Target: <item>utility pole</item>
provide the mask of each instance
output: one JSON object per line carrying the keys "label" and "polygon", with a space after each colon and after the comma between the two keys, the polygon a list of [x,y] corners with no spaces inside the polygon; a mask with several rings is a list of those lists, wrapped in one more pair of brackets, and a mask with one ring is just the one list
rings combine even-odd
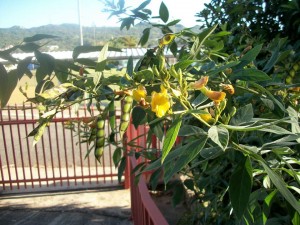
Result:
{"label": "utility pole", "polygon": [[81,0],[78,0],[78,16],[80,31],[80,44],[82,47],[83,43],[83,34],[82,30],[81,17],[81,3],[80,5]]}

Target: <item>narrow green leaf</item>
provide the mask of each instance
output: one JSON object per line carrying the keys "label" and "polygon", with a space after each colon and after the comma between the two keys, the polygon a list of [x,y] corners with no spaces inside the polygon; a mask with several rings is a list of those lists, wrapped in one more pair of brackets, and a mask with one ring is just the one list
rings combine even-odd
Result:
{"label": "narrow green leaf", "polygon": [[[82,53],[96,52],[101,51],[104,46],[78,46],[74,48],[72,56],[74,60],[75,59]],[[109,47],[108,50],[111,51],[122,52],[122,50],[118,48],[113,47]]]}
{"label": "narrow green leaf", "polygon": [[120,161],[122,156],[122,149],[121,147],[117,147],[115,151],[114,152],[113,156],[113,160],[115,167],[118,167]]}
{"label": "narrow green leaf", "polygon": [[184,70],[193,63],[198,61],[196,60],[183,60],[178,62],[174,65],[175,67],[176,72],[179,68],[182,70]]}
{"label": "narrow green leaf", "polygon": [[161,4],[159,10],[159,15],[162,21],[166,23],[168,21],[169,17],[169,12],[167,6],[163,3],[165,2],[161,2]]}
{"label": "narrow green leaf", "polygon": [[[206,143],[207,139],[207,137],[199,139],[198,139],[174,150],[168,155],[164,163],[165,169],[164,182],[167,184],[174,174],[178,172],[182,169],[198,155],[204,147]],[[176,154],[171,155],[171,153],[175,152],[176,150]],[[177,160],[173,159],[177,158]]]}
{"label": "narrow green leaf", "polygon": [[126,158],[125,156],[121,158],[118,170],[118,182],[121,183],[122,177],[126,167]]}
{"label": "narrow green leaf", "polygon": [[177,20],[174,20],[168,23],[167,26],[173,26],[177,24],[182,20],[179,19],[175,19]]}
{"label": "narrow green leaf", "polygon": [[37,34],[31,37],[27,37],[22,40],[25,42],[31,42],[38,41],[44,39],[55,38],[59,37],[57,36],[45,34]]}
{"label": "narrow green leaf", "polygon": [[270,79],[269,75],[262,71],[254,68],[246,68],[234,73],[229,77],[231,81],[232,80],[237,80],[237,79],[245,81],[249,81],[258,82],[271,80],[271,77]]}
{"label": "narrow green leaf", "polygon": [[162,162],[163,162],[169,153],[175,142],[180,128],[181,127],[182,119],[180,116],[179,118],[174,121],[171,126],[169,130],[167,131],[165,139],[163,143],[162,154]]}
{"label": "narrow green leaf", "polygon": [[231,204],[235,213],[237,217],[237,218],[241,219],[244,214],[246,209],[248,205],[249,198],[251,193],[253,179],[252,176],[252,169],[251,162],[249,158],[250,157],[245,157],[237,166],[234,171],[230,179],[229,186],[229,193]]}
{"label": "narrow green leaf", "polygon": [[223,127],[216,126],[212,126],[208,131],[208,137],[215,143],[224,150],[225,150],[228,144],[229,138],[229,133],[227,129]]}
{"label": "narrow green leaf", "polygon": [[241,61],[241,62],[238,67],[241,68],[255,60],[258,55],[260,52],[262,48],[262,44],[256,46],[250,50],[240,59]]}
{"label": "narrow green leaf", "polygon": [[133,58],[131,55],[128,59],[126,73],[127,71],[127,73],[131,78],[133,75],[134,68],[133,65]]}
{"label": "narrow green leaf", "polygon": [[140,39],[139,44],[142,46],[144,46],[148,41],[150,34],[150,30],[152,29],[148,28],[146,28],[143,30],[143,34],[141,38]]}
{"label": "narrow green leaf", "polygon": [[145,1],[138,6],[138,7],[131,11],[138,11],[145,8],[151,1],[152,0],[147,0]]}
{"label": "narrow green leaf", "polygon": [[288,189],[286,184],[280,176],[275,172],[266,164],[264,160],[263,160],[258,161],[260,162],[269,176],[272,182],[283,196],[298,213],[300,213],[300,205],[294,196]]}

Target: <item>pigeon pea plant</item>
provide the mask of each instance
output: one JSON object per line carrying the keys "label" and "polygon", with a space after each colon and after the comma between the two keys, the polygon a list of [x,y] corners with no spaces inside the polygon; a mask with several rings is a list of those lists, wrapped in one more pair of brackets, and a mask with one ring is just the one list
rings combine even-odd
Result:
{"label": "pigeon pea plant", "polygon": [[[45,128],[57,112],[86,103],[91,115],[91,119],[79,121],[83,129],[78,131],[94,148],[95,156],[99,161],[105,149],[105,143],[117,145],[113,158],[121,178],[126,162],[121,150],[127,151],[117,136],[122,138],[132,117],[132,122],[136,128],[140,125],[149,125],[148,142],[154,134],[163,144],[161,151],[155,149],[136,146],[135,139],[129,141],[128,146],[132,149],[130,154],[148,159],[149,164],[142,163],[134,170],[139,173],[153,171],[149,184],[155,189],[162,173],[163,182],[174,189],[173,203],[177,204],[186,189],[193,191],[195,205],[184,224],[294,224],[299,224],[300,218],[299,142],[300,142],[298,78],[299,72],[299,57],[291,50],[285,49],[286,40],[277,38],[268,46],[258,43],[246,49],[240,54],[224,51],[224,44],[230,35],[225,26],[217,25],[201,30],[186,28],[178,32],[173,32],[174,27],[180,20],[169,21],[169,11],[162,1],[158,16],[152,16],[150,10],[146,8],[150,1],[146,1],[129,12],[122,0],[116,2],[106,0],[106,7],[112,16],[119,16],[122,28],[129,29],[138,20],[148,23],[149,27],[144,30],[140,40],[141,46],[146,44],[152,29],[160,28],[163,36],[153,48],[149,48],[143,58],[133,67],[133,59],[129,58],[126,70],[122,76],[114,75],[107,76],[108,65],[107,52],[120,50],[106,46],[81,46],[74,49],[72,62],[56,59],[38,50],[40,46],[39,41],[55,37],[48,35],[38,35],[24,39],[23,43],[0,53],[0,57],[19,65],[17,69],[7,72],[3,65],[0,65],[1,86],[1,107],[5,106],[10,94],[20,77],[31,72],[27,70],[27,65],[32,62],[32,57],[21,60],[12,58],[10,53],[17,49],[35,52],[36,62],[39,66],[36,72],[37,85],[35,97],[28,97],[28,101],[35,103],[41,115],[38,126],[30,133],[36,143],[40,138]],[[88,59],[77,57],[82,53],[101,50],[97,62]],[[178,59],[173,65],[166,60],[165,53],[169,48]],[[121,124],[116,123],[115,103],[121,101]],[[186,176],[183,184],[177,182],[169,185],[173,176],[178,173]],[[292,60],[293,72],[286,76],[278,75],[287,69],[283,66]],[[103,132],[106,118],[111,126],[110,135]],[[91,108],[94,104],[99,112],[94,114]],[[60,84],[54,85],[53,79],[58,79]],[[27,96],[26,87],[20,90]],[[151,21],[158,18],[161,23]],[[180,144],[175,143],[180,136]]]}

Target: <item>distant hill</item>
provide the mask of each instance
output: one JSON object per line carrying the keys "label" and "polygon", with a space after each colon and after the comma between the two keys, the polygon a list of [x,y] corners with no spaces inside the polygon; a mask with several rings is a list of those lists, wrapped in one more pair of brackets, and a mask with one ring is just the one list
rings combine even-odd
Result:
{"label": "distant hill", "polygon": [[[49,34],[54,35],[60,37],[56,39],[51,39],[45,46],[43,50],[50,50],[52,49],[58,51],[69,50],[73,50],[76,46],[80,45],[80,40],[79,25],[73,24],[62,24],[60,25],[48,25],[26,29],[18,26],[16,26],[9,28],[0,28],[0,49],[4,48],[11,45],[15,45],[21,43],[24,37],[28,37],[32,36],[36,34]],[[147,26],[146,24],[139,24],[129,30],[124,29],[121,31],[119,27],[83,27],[83,35],[84,45],[101,45],[106,42],[110,40],[115,39],[122,37],[129,37],[134,39],[138,43],[143,31]],[[157,45],[157,39],[162,36],[160,29],[152,29],[149,40],[149,45]],[[175,32],[183,28],[181,25],[176,25],[174,28],[174,32]]]}

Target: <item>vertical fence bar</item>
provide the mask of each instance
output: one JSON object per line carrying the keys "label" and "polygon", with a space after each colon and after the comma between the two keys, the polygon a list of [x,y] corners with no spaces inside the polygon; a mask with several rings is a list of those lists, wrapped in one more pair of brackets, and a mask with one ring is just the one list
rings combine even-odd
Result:
{"label": "vertical fence bar", "polygon": [[[76,164],[75,157],[74,142],[73,133],[73,129],[70,129],[71,137],[71,142],[72,154],[73,166],[74,178],[74,182],[75,186],[77,186],[76,171]],[[69,108],[68,111],[69,111],[69,115],[71,115],[71,108]]]}
{"label": "vertical fence bar", "polygon": [[42,146],[43,152],[42,150],[43,154],[43,157],[44,165],[45,172],[46,184],[48,188],[49,186],[48,174],[47,167],[47,163],[46,158],[45,147],[44,134],[41,139]]}
{"label": "vertical fence bar", "polygon": [[[28,136],[28,127],[26,122],[25,124],[25,129],[26,139],[27,151],[29,167],[31,183],[31,187],[34,188],[33,175],[32,169],[32,165],[30,149],[29,141]],[[23,108],[24,112],[23,110],[24,121],[28,120],[27,119],[26,114],[26,110],[24,102],[23,104]],[[32,102],[30,105],[31,109],[32,107]]]}
{"label": "vertical fence bar", "polygon": [[[79,134],[78,137],[79,144],[80,158],[80,165],[82,180],[82,182],[83,186],[85,182],[84,181],[83,163],[82,154],[82,149],[81,138]],[[80,125],[78,122],[78,130],[80,129]],[[77,118],[79,118],[78,113],[77,111]]]}
{"label": "vertical fence bar", "polygon": [[60,153],[59,140],[58,131],[57,122],[55,122],[55,128],[56,142],[57,152],[58,166],[60,181],[60,186],[63,186],[62,179],[62,173],[61,166]]}
{"label": "vertical fence bar", "polygon": [[[3,142],[5,153],[6,162],[8,175],[9,181],[12,181],[11,180],[11,173],[10,171],[9,162],[7,150],[7,146],[5,132],[4,124],[3,123],[2,128]],[[1,122],[3,122],[3,117],[2,110],[0,110],[1,116]],[[10,182],[10,188],[12,191],[12,183]],[[5,184],[3,181],[4,188],[5,191]],[[3,175],[2,178],[4,180],[5,179]]]}
{"label": "vertical fence bar", "polygon": [[[69,173],[68,163],[67,150],[66,141],[65,126],[64,122],[62,122],[62,124],[63,130],[62,128],[63,136],[63,144],[64,146],[65,160],[66,173],[67,177],[67,184],[68,188],[70,186]],[[65,119],[64,115],[64,111],[61,112],[62,119]]]}
{"label": "vertical fence bar", "polygon": [[52,144],[52,139],[50,127],[48,125],[48,132],[49,144],[50,152],[49,150],[50,154],[51,165],[52,171],[53,184],[54,188],[56,186],[55,173],[54,161],[53,157]]}
{"label": "vertical fence bar", "polygon": [[[26,176],[24,163],[23,150],[22,142],[21,140],[20,125],[21,124],[17,123],[18,139],[19,139],[20,151],[21,162],[23,175],[24,185],[25,189],[27,189],[27,185],[25,179],[26,181]],[[15,110],[16,116],[16,120],[19,121],[19,117],[17,107],[15,103]]]}
{"label": "vertical fence bar", "polygon": [[[19,180],[17,168],[18,165],[16,159],[16,155],[14,143],[14,138],[12,126],[10,123],[9,127],[10,127],[11,143],[13,158],[15,170],[16,179],[17,183],[17,188],[20,189],[20,186],[18,180]],[[10,122],[11,120],[11,110],[12,109],[8,108],[8,118]]]}

